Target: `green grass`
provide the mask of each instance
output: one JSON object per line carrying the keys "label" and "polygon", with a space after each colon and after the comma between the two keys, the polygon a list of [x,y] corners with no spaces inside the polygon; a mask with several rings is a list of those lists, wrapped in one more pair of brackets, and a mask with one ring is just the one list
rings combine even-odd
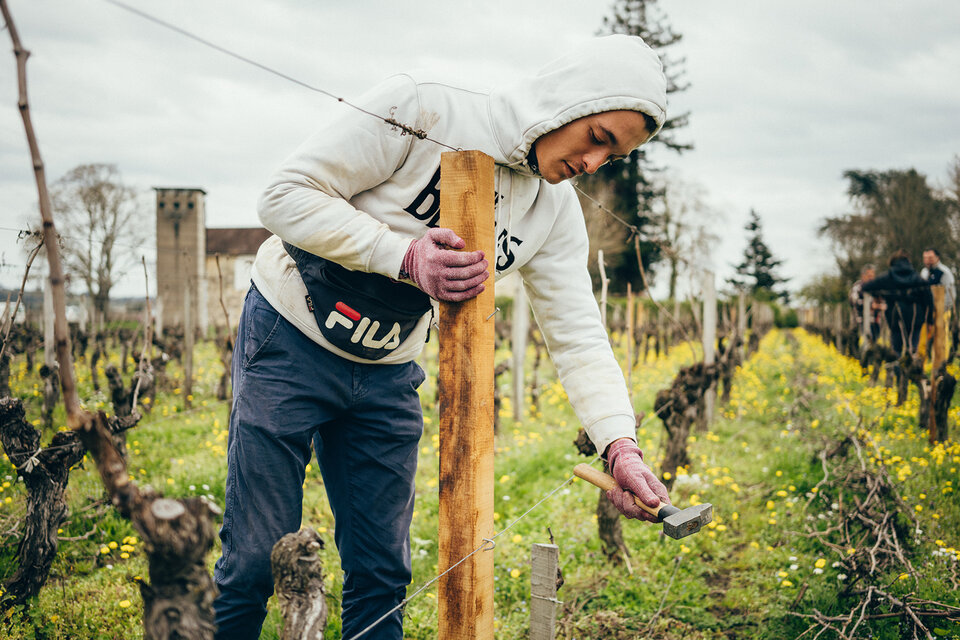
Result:
{"label": "green grass", "polygon": [[[857,366],[802,332],[768,335],[757,354],[738,374],[731,405],[720,407],[712,430],[690,437],[691,467],[682,471],[670,496],[679,505],[710,501],[714,506],[714,523],[699,534],[677,541],[661,536],[656,526],[624,521],[624,537],[632,552],[630,568],[608,564],[596,535],[595,510],[599,491],[581,481],[567,483],[574,465],[584,461],[572,444],[578,425],[548,362],[541,367],[542,391],[538,410],[525,401],[523,420],[513,421],[508,401],[502,406],[495,465],[496,527],[499,533],[495,554],[495,617],[497,638],[526,638],[529,614],[530,544],[556,539],[565,583],[558,596],[564,603],[557,622],[561,638],[795,638],[805,631],[809,622],[789,613],[844,614],[850,601],[842,597],[843,558],[801,534],[806,526],[821,526],[831,510],[812,490],[823,476],[817,452],[859,426],[877,464],[886,466],[921,523],[922,533],[912,535],[912,560],[922,579],[898,580],[897,574],[877,577],[903,597],[907,592],[960,607],[951,582],[958,574],[956,549],[960,547],[960,509],[954,488],[958,483],[960,448],[953,441],[935,450],[915,426],[915,397],[904,411],[889,407],[887,394],[867,388]],[[62,527],[63,541],[47,587],[25,610],[5,612],[4,638],[141,638],[138,579],[146,579],[146,561],[138,543],[125,559],[121,547],[136,532],[109,507],[98,503],[103,491],[91,461],[71,474],[68,496],[71,514]],[[129,436],[131,476],[172,496],[207,495],[223,507],[227,409],[211,397],[221,368],[212,344],[197,348],[198,374],[191,411],[184,413],[184,397],[174,390],[158,395],[154,409]],[[425,412],[412,539],[414,579],[408,594],[437,576],[438,418],[435,403],[435,340],[423,359],[431,375],[421,389]],[[323,551],[330,607],[327,637],[339,638],[340,568],[332,538],[333,522],[318,469],[312,464],[305,483],[304,525],[317,528],[328,543]],[[23,513],[23,489],[5,458],[0,465],[0,532],[0,580],[13,574],[17,537],[9,533]],[[642,364],[632,373],[635,408],[650,413],[656,391],[669,385],[677,369],[694,358],[686,344],[659,361]],[[405,613],[406,638],[436,638],[436,583],[410,602]],[[33,391],[37,378],[16,360],[11,381],[16,394],[24,399],[31,421],[39,416],[40,399]],[[658,463],[662,427],[655,417],[644,422],[638,439],[651,465]],[[872,638],[899,638],[897,618],[869,623]],[[88,407],[107,406],[106,398],[94,393],[80,363],[80,390]],[[280,621],[272,599],[262,638],[278,638]],[[542,497],[564,484],[556,494],[519,521],[513,522]],[[950,635],[960,633],[946,621],[931,625]],[[509,372],[498,381],[504,391],[510,388]],[[179,373],[173,362],[167,372],[174,380]],[[219,548],[208,556],[211,569]]]}

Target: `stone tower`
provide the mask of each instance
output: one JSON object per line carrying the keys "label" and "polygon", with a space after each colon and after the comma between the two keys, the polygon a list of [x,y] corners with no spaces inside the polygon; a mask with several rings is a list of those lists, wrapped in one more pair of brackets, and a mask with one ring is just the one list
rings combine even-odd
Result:
{"label": "stone tower", "polygon": [[205,269],[206,238],[204,205],[205,191],[198,188],[155,188],[156,195],[157,287],[158,308],[156,314],[159,332],[164,327],[181,326],[205,332],[207,325],[207,289]]}

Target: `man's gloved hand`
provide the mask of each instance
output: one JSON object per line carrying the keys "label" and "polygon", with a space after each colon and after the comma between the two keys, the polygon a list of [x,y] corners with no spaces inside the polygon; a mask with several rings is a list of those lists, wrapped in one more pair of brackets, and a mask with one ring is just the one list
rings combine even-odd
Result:
{"label": "man's gloved hand", "polygon": [[462,301],[472,298],[484,290],[483,282],[488,278],[488,264],[482,251],[467,252],[453,251],[465,247],[465,242],[450,229],[442,228],[432,228],[422,237],[411,243],[402,262],[401,277],[407,276],[432,298],[447,301]]}
{"label": "man's gloved hand", "polygon": [[663,502],[669,504],[670,500],[666,488],[643,461],[641,449],[629,438],[622,438],[610,444],[607,449],[607,460],[612,474],[620,488],[607,491],[607,497],[625,517],[656,522],[656,518],[635,504],[634,496],[652,508]]}

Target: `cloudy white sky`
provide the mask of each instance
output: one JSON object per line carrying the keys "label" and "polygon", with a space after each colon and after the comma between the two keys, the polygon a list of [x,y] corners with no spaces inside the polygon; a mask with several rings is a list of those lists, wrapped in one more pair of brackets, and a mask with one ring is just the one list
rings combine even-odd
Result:
{"label": "cloudy white sky", "polygon": [[[680,156],[660,151],[653,158],[686,181],[701,184],[711,207],[722,214],[711,229],[722,238],[710,259],[720,278],[730,274],[745,245],[743,227],[751,207],[761,213],[768,243],[795,289],[832,266],[832,258],[814,231],[823,217],[847,211],[843,170],[915,167],[939,185],[960,143],[960,3],[937,0],[804,0],[660,0],[660,7],[683,40],[673,48],[672,57],[684,57],[689,90],[670,99],[672,112],[691,111],[691,124],[680,134],[697,148]],[[327,98],[201,46],[100,0],[8,0],[24,45],[33,52],[28,65],[30,104],[50,182],[82,162],[116,163],[126,182],[147,192],[151,186],[197,186],[206,190],[208,226],[254,226],[256,199],[274,167],[338,106]],[[132,5],[308,83],[349,98],[393,73],[421,69],[480,89],[534,70],[577,42],[596,34],[612,0],[554,0],[550,3],[515,0],[296,2],[292,0],[128,0]],[[0,33],[0,119],[0,227],[18,228],[34,214],[36,191],[17,101],[15,64],[6,31]],[[24,257],[15,244],[16,233],[0,229],[0,285],[18,284]],[[141,280],[134,273],[119,293],[137,294]],[[144,224],[153,225],[150,205],[144,210]]]}

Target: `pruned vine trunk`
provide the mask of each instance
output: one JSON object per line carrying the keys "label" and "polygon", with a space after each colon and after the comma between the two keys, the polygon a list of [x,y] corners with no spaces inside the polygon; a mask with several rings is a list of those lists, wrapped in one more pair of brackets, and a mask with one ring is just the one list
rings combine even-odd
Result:
{"label": "pruned vine trunk", "polygon": [[[603,545],[604,554],[612,564],[625,564],[629,567],[630,552],[623,538],[621,514],[614,505],[607,497],[604,491],[600,490],[598,494],[597,513],[598,535]],[[580,428],[574,444],[581,455],[588,456],[595,456],[597,452],[596,448],[587,435],[584,429]],[[642,415],[638,415],[636,419],[637,429],[642,419]],[[609,468],[604,460],[604,471],[609,474]]]}
{"label": "pruned vine trunk", "polygon": [[41,433],[25,420],[23,407],[20,399],[0,398],[0,440],[8,457],[25,484],[27,505],[23,531],[17,550],[18,568],[12,577],[5,583],[6,595],[16,605],[38,594],[46,581],[58,548],[57,530],[66,515],[67,509],[64,492],[68,482],[70,469],[83,458],[84,450],[75,435],[69,432],[58,432],[47,449],[40,446]]}
{"label": "pruned vine trunk", "polygon": [[328,614],[322,564],[318,551],[324,547],[323,540],[315,530],[308,528],[283,536],[274,546],[271,555],[271,564],[277,598],[283,620],[283,625],[280,640],[303,640],[324,637]]}
{"label": "pruned vine trunk", "polygon": [[538,412],[541,395],[539,372],[541,361],[545,350],[545,346],[542,339],[538,338],[536,334],[531,330],[530,340],[534,347],[534,355],[530,385],[531,391],[531,406]]}
{"label": "pruned vine trunk", "polygon": [[217,590],[206,568],[205,556],[212,549],[215,533],[214,516],[219,514],[219,509],[203,497],[176,500],[164,498],[148,488],[141,490],[129,478],[124,460],[114,445],[103,413],[85,414],[77,433],[96,461],[102,481],[119,513],[130,520],[144,541],[148,556],[150,581],[141,581],[140,586],[144,604],[144,640],[170,640],[179,639],[202,640],[212,639],[215,630],[213,604]]}
{"label": "pruned vine trunk", "polygon": [[[605,555],[612,564],[629,564],[630,553],[623,537],[621,514],[616,507],[607,497],[605,492],[601,490],[598,493],[598,499],[596,512],[598,520],[598,536],[602,542]],[[604,472],[610,474],[608,465],[604,461]]]}
{"label": "pruned vine trunk", "polygon": [[946,442],[949,437],[949,430],[948,413],[957,383],[956,378],[947,372],[945,362],[938,371],[934,379],[935,389],[933,407],[931,408],[933,415],[934,427],[932,431],[933,439],[938,442]]}
{"label": "pruned vine trunk", "polygon": [[95,345],[90,360],[89,365],[92,385],[95,391],[99,391],[100,389],[98,366],[99,361],[103,354],[102,343],[102,334],[98,333],[95,339]]}
{"label": "pruned vine trunk", "polygon": [[53,415],[60,397],[60,390],[59,367],[55,361],[50,365],[46,364],[42,365],[39,372],[43,383],[43,401],[41,413],[44,425],[48,429],[53,428]]}
{"label": "pruned vine trunk", "polygon": [[692,426],[697,420],[701,410],[701,398],[718,377],[719,370],[717,364],[709,365],[699,362],[680,370],[674,380],[670,388],[659,391],[656,397],[654,408],[664,425],[667,435],[665,443],[665,452],[661,468],[661,478],[668,489],[672,487],[678,467],[689,467],[690,461],[686,445]]}
{"label": "pruned vine trunk", "polygon": [[225,328],[224,334],[218,337],[217,342],[220,358],[223,368],[218,384],[216,393],[217,399],[228,403],[228,414],[232,409],[231,377],[234,343],[229,326]]}
{"label": "pruned vine trunk", "polygon": [[10,366],[10,357],[5,351],[0,357],[0,398],[7,398],[12,394],[9,386]]}
{"label": "pruned vine trunk", "polygon": [[[17,548],[18,569],[6,584],[7,595],[16,603],[21,603],[38,594],[46,582],[58,548],[57,529],[68,511],[64,496],[71,468],[82,460],[85,451],[76,433],[65,431],[56,433],[47,448],[40,445],[40,432],[26,421],[22,404],[19,399],[5,398],[0,400],[0,442],[21,478],[27,491],[27,507],[23,535]],[[132,418],[110,420],[109,430],[114,433],[133,427],[136,423]]]}

